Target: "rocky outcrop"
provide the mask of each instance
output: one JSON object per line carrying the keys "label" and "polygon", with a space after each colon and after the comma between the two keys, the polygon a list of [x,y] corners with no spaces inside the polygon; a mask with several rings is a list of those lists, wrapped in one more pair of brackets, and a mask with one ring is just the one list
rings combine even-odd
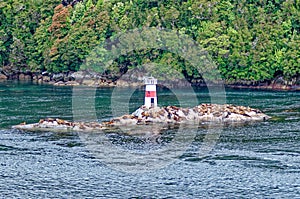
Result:
{"label": "rocky outcrop", "polygon": [[234,84],[236,85],[226,85],[226,87],[234,89],[245,89],[262,90],[280,91],[300,91],[300,85],[283,85],[279,84],[261,85],[256,85],[252,86],[244,85],[240,85]]}
{"label": "rocky outcrop", "polygon": [[262,121],[270,119],[270,117],[260,111],[260,110],[248,107],[231,105],[225,104],[226,105],[210,104],[202,104],[192,108],[182,108],[173,106],[149,108],[142,106],[133,113],[129,115],[125,115],[113,119],[109,121],[100,123],[96,122],[71,122],[60,119],[53,119],[49,118],[40,120],[39,123],[31,124],[22,124],[13,126],[13,128],[32,131],[39,130],[64,131],[88,131],[101,130],[121,126],[147,125],[154,124],[186,124],[221,123],[241,123],[257,121]]}
{"label": "rocky outcrop", "polygon": [[173,106],[150,108],[143,106],[138,109],[130,115],[125,115],[121,117],[113,119],[113,120],[104,124],[109,125],[135,125],[157,123],[165,123],[169,124],[182,123],[188,123],[211,122],[238,122],[259,121],[263,121],[271,118],[259,110],[248,107],[231,105],[206,104],[202,104],[192,108],[181,108]]}
{"label": "rocky outcrop", "polygon": [[[82,70],[77,72],[72,71],[57,73],[42,71],[35,72],[27,70],[28,71],[22,71],[14,70],[8,66],[6,67],[0,68],[0,81],[11,80],[33,81],[39,84],[51,84],[57,86],[78,86],[78,85],[94,87],[139,87],[144,85],[142,80],[144,76],[151,76],[145,70],[136,69],[129,71],[125,71],[115,74],[98,73],[93,71]],[[231,81],[227,80],[224,82],[219,82],[218,86],[224,83],[226,87],[236,89],[246,89],[265,90],[288,91],[300,91],[300,76],[299,74],[286,80],[282,75],[276,76],[273,80],[259,81],[235,80]],[[196,87],[207,87],[206,82],[201,78],[196,78],[185,75],[187,79],[175,76],[171,80],[163,75],[159,75],[159,86],[170,88],[183,88],[191,86]]]}
{"label": "rocky outcrop", "polygon": [[290,91],[300,91],[300,75],[299,75],[286,79],[282,76],[278,76],[271,81],[254,82],[248,81],[241,81],[233,83],[227,82],[226,83],[226,87],[237,89],[248,89],[263,90]]}

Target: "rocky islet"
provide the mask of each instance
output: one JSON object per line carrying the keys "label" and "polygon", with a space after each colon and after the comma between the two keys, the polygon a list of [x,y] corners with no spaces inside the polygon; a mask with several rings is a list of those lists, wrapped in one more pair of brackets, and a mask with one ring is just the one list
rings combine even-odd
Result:
{"label": "rocky islet", "polygon": [[120,116],[105,122],[72,122],[60,119],[51,119],[53,118],[41,119],[38,123],[30,124],[23,123],[12,127],[16,129],[34,131],[39,130],[64,131],[76,131],[87,132],[107,129],[116,127],[125,126],[148,125],[160,124],[167,125],[185,124],[194,126],[198,124],[208,124],[212,123],[216,124],[237,123],[242,123],[264,121],[271,118],[257,109],[243,106],[239,106],[226,104],[222,105],[214,104],[201,104],[192,108],[183,108],[174,106],[160,107],[150,107],[142,106],[131,114]]}

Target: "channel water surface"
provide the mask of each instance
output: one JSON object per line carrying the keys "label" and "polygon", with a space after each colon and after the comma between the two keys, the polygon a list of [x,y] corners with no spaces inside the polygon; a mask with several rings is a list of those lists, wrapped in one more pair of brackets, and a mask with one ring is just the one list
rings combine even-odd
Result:
{"label": "channel water surface", "polygon": [[[178,128],[168,127],[161,129],[155,126],[144,129],[130,129],[131,134],[125,133],[125,129],[118,129],[107,132],[91,133],[84,134],[75,132],[63,133],[55,133],[50,131],[40,132],[25,132],[12,129],[11,127],[22,122],[30,123],[38,122],[40,118],[52,117],[73,120],[73,111],[75,107],[72,87],[56,87],[49,85],[37,85],[30,83],[4,82],[0,84],[0,198],[129,198],[133,197],[146,198],[300,198],[300,92],[255,91],[251,90],[226,90],[226,103],[248,106],[260,109],[273,118],[268,121],[243,125],[232,125],[211,127],[203,126],[196,129],[191,129],[187,126]],[[111,107],[114,88],[102,88],[97,90],[95,96],[80,96],[84,98],[93,98],[95,102],[95,115],[99,121],[108,120],[114,116],[121,107]],[[131,91],[124,89],[117,95],[118,101],[131,95],[128,106],[129,112],[133,111],[143,103],[143,89],[137,89],[132,95]],[[188,101],[180,102],[171,90],[159,89],[158,94],[159,106],[171,105],[188,106]],[[206,89],[197,89],[192,93],[182,89],[177,92],[191,98],[197,97],[199,103],[209,103],[211,99]],[[154,136],[151,132],[157,132]]]}

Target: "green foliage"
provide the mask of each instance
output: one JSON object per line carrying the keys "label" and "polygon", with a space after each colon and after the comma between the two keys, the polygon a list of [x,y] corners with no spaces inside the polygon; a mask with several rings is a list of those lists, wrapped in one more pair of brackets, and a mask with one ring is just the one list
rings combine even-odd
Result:
{"label": "green foliage", "polygon": [[[160,29],[170,29],[176,31],[181,35],[187,34],[201,45],[202,49],[208,52],[223,77],[230,82],[237,82],[243,80],[254,82],[263,81],[274,79],[276,75],[281,74],[288,78],[300,75],[300,60],[299,56],[300,36],[300,1],[281,0],[261,1],[243,0],[239,1],[211,0],[194,0],[178,1],[174,0],[160,1],[138,0],[84,0],[72,6],[63,7],[60,0],[29,1],[21,0],[8,0],[0,2],[0,67],[13,69],[18,71],[22,70],[62,72],[79,70],[86,59],[85,66],[97,68],[98,72],[119,74],[130,68],[139,67],[145,64],[154,63],[154,72],[178,76],[173,70],[181,72],[190,78],[196,78],[201,76],[180,54],[160,49],[145,49],[134,51],[115,59],[107,71],[96,65],[103,63],[108,50],[102,43],[111,37],[131,29],[153,27]],[[128,42],[134,43],[136,38],[128,38]],[[95,47],[99,48],[97,53]]]}

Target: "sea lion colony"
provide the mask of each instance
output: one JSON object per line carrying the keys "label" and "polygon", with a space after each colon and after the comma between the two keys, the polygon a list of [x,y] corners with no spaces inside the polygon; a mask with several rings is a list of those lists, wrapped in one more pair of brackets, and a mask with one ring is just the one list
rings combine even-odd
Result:
{"label": "sea lion colony", "polygon": [[208,123],[212,122],[217,123],[241,123],[255,121],[263,121],[271,118],[260,111],[260,110],[248,107],[225,104],[226,105],[210,104],[201,104],[192,108],[182,108],[174,106],[160,107],[148,108],[144,106],[141,107],[131,114],[115,118],[109,121],[100,123],[96,122],[72,122],[60,119],[54,119],[50,118],[46,119],[41,119],[39,123],[29,124],[22,124],[14,126],[13,128],[25,130],[47,130],[62,131],[66,130],[81,131],[86,131],[101,130],[119,126],[146,125],[158,123],[162,124],[203,123]]}

